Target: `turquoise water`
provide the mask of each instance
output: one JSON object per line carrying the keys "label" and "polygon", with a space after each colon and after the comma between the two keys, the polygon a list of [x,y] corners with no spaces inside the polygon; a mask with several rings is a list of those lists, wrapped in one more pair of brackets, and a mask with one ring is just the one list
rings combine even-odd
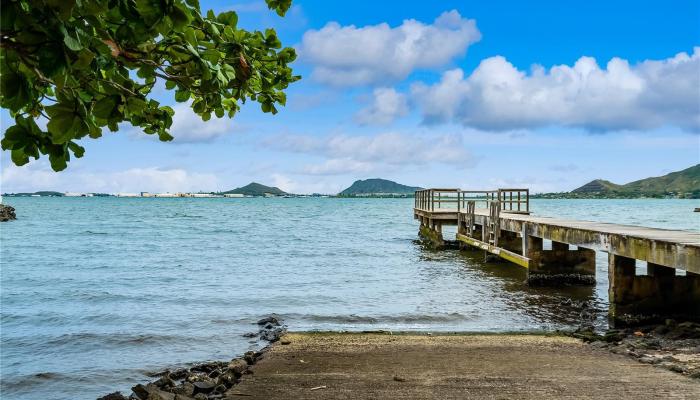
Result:
{"label": "turquoise water", "polygon": [[[254,321],[273,312],[282,316],[291,330],[355,330],[376,329],[438,331],[508,331],[571,328],[589,324],[602,328],[607,324],[607,276],[604,253],[599,255],[598,283],[595,287],[531,288],[524,284],[525,271],[509,264],[485,264],[480,252],[428,251],[415,242],[418,225],[412,218],[412,199],[241,199],[5,198],[6,203],[16,207],[19,220],[0,224],[1,375],[3,399],[90,399],[118,389],[128,392],[131,385],[146,380],[144,372],[211,359],[228,359],[260,344],[241,335],[255,330]],[[699,201],[673,200],[533,200],[535,214],[699,231],[700,213],[692,213]]]}

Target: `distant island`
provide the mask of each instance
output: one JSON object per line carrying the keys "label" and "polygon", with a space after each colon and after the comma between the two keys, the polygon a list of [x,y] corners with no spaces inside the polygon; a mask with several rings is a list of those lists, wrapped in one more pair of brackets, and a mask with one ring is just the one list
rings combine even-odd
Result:
{"label": "distant island", "polygon": [[700,198],[700,163],[683,170],[674,172],[663,176],[647,178],[620,185],[601,179],[594,180],[570,192],[548,193],[530,195],[534,198],[657,198],[685,198],[696,199]]}
{"label": "distant island", "polygon": [[272,187],[260,184],[260,183],[253,182],[248,185],[220,193],[220,194],[225,195],[233,195],[248,196],[261,197],[282,196],[289,195],[289,194],[276,187]]}
{"label": "distant island", "polygon": [[388,180],[376,178],[372,179],[360,180],[355,181],[352,185],[338,194],[338,197],[413,197],[415,190],[420,190],[423,188],[404,185]]}

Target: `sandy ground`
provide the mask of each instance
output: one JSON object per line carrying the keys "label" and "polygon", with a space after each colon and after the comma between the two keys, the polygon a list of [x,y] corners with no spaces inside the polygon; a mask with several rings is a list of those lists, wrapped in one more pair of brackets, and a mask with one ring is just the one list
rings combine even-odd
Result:
{"label": "sandy ground", "polygon": [[700,381],[622,356],[589,346],[574,338],[559,336],[529,335],[423,335],[368,333],[290,333],[270,348],[263,358],[250,368],[252,373],[244,375],[242,382],[226,393],[226,399],[508,399],[581,398],[614,399],[632,398],[639,399],[700,399]]}

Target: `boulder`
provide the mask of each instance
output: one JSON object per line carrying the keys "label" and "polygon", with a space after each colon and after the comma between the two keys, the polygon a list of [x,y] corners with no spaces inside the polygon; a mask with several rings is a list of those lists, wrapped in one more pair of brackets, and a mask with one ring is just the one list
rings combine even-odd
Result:
{"label": "boulder", "polygon": [[286,329],[279,327],[276,328],[268,330],[262,330],[260,333],[260,338],[267,341],[272,343],[277,341],[286,333]]}
{"label": "boulder", "polygon": [[133,387],[132,390],[137,399],[142,400],[192,400],[192,397],[187,396],[179,394],[171,393],[161,390],[153,384],[144,385],[140,384]]}
{"label": "boulder", "polygon": [[96,400],[129,400],[127,396],[122,395],[121,392],[114,392],[101,397]]}
{"label": "boulder", "polygon": [[228,365],[228,370],[238,376],[242,375],[247,369],[248,367],[248,363],[245,359],[237,358],[231,361]]}
{"label": "boulder", "polygon": [[0,205],[0,222],[4,222],[17,219],[16,218],[15,210],[13,207],[1,204]]}
{"label": "boulder", "polygon": [[272,315],[269,316],[261,319],[256,323],[261,326],[269,324],[273,324],[277,326],[281,325],[278,318]]}
{"label": "boulder", "polygon": [[199,393],[202,393],[207,394],[213,391],[214,389],[217,385],[215,382],[209,381],[196,381],[198,382],[193,382],[194,389],[193,394],[195,395]]}

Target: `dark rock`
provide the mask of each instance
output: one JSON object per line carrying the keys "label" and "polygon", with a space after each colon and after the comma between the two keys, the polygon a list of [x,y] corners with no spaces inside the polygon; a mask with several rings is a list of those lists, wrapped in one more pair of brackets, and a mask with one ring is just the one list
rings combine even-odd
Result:
{"label": "dark rock", "polygon": [[249,351],[245,353],[243,358],[249,365],[253,365],[257,360],[256,353],[252,351]]}
{"label": "dark rock", "polygon": [[194,385],[188,382],[183,382],[183,383],[169,390],[173,393],[186,396],[190,396],[193,394],[194,390]]}
{"label": "dark rock", "polygon": [[672,339],[700,339],[700,324],[692,322],[682,322],[672,327],[668,333],[668,337]]}
{"label": "dark rock", "polygon": [[646,338],[639,343],[639,347],[656,350],[661,349],[662,345],[660,340],[655,338]]}
{"label": "dark rock", "polygon": [[198,381],[192,383],[194,387],[193,395],[194,394],[202,393],[206,394],[212,392],[217,385],[215,382],[207,381]]}
{"label": "dark rock", "polygon": [[625,338],[625,335],[623,331],[615,330],[608,330],[603,336],[603,340],[609,343],[614,342],[618,342]]}
{"label": "dark rock", "polygon": [[209,379],[210,378],[214,378],[218,377],[221,373],[221,370],[217,369],[212,371],[208,374]]}
{"label": "dark rock", "polygon": [[228,365],[228,371],[232,372],[237,376],[238,376],[242,375],[245,370],[247,370],[249,364],[248,363],[245,359],[237,358],[238,359],[233,359]]}
{"label": "dark rock", "polygon": [[190,368],[191,373],[192,372],[202,372],[207,374],[216,369],[220,368],[225,364],[221,362],[211,362],[209,363],[205,363],[196,365]]}
{"label": "dark rock", "polygon": [[272,324],[273,324],[277,326],[281,325],[277,317],[276,317],[272,315],[261,319],[256,323],[261,326],[263,325]]}
{"label": "dark rock", "polygon": [[160,378],[154,382],[155,385],[161,389],[174,387],[176,385],[174,381],[167,375],[165,375]]}
{"label": "dark rock", "polygon": [[272,343],[277,341],[286,333],[286,329],[279,327],[271,330],[264,330],[260,332],[260,337],[263,341],[264,340],[268,341]]}
{"label": "dark rock", "polygon": [[186,369],[182,368],[174,371],[169,374],[169,377],[174,380],[180,380],[185,378],[189,375],[189,371]]}
{"label": "dark rock", "polygon": [[247,338],[253,338],[259,335],[257,334],[259,333],[253,332],[243,333],[242,337]]}
{"label": "dark rock", "polygon": [[17,219],[16,218],[15,210],[13,207],[1,204],[0,205],[0,222],[4,222]]}
{"label": "dark rock", "polygon": [[197,400],[208,400],[208,396],[202,393],[199,393],[194,396],[194,399]]}
{"label": "dark rock", "polygon": [[223,385],[227,387],[230,387],[237,383],[237,379],[234,373],[232,372],[228,372],[224,373],[217,378],[217,385]]}
{"label": "dark rock", "polygon": [[228,388],[224,385],[220,384],[219,385],[215,387],[214,391],[217,393],[224,393],[227,389]]}
{"label": "dark rock", "polygon": [[122,392],[114,392],[101,397],[96,400],[127,400],[129,399],[125,396],[120,393]]}
{"label": "dark rock", "polygon": [[155,385],[151,384],[145,386],[140,384],[133,387],[132,390],[137,399],[144,400],[183,400],[192,399],[189,397],[175,394],[160,390]]}

